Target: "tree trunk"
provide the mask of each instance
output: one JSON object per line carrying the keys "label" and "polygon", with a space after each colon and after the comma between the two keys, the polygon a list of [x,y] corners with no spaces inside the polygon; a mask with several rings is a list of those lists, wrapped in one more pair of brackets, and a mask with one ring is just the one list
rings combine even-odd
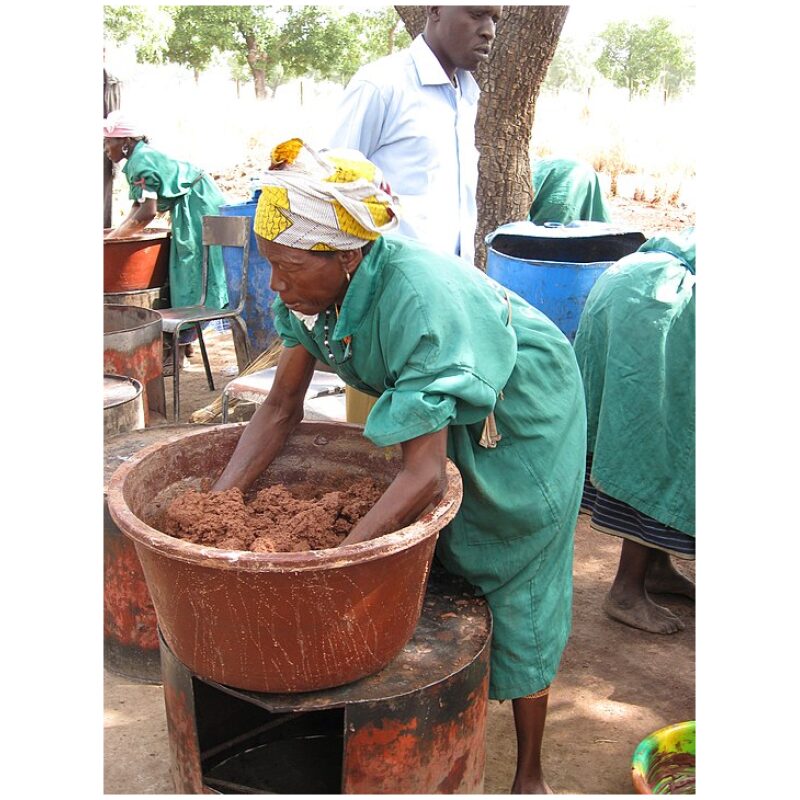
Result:
{"label": "tree trunk", "polygon": [[[496,29],[496,39],[488,63],[481,65],[474,75],[482,91],[476,121],[476,145],[479,152],[479,176],[477,198],[478,221],[475,241],[476,265],[485,269],[486,253],[483,242],[486,235],[505,222],[527,219],[533,196],[531,177],[530,149],[536,99],[555,52],[569,6],[506,6]],[[412,38],[423,30],[426,18],[425,7],[394,6]]]}
{"label": "tree trunk", "polygon": [[255,95],[257,100],[265,100],[267,97],[266,80],[265,71],[262,69],[252,69],[251,71],[253,76],[254,82]]}
{"label": "tree trunk", "polygon": [[247,49],[246,59],[250,68],[254,83],[255,95],[257,100],[265,100],[267,97],[266,84],[266,74],[265,63],[267,60],[267,56],[259,50],[254,36],[246,34],[245,38]]}

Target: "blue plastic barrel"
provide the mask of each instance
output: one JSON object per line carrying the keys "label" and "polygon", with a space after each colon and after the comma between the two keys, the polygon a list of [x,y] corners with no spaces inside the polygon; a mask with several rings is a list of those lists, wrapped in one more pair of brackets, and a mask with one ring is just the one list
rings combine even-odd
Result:
{"label": "blue plastic barrel", "polygon": [[[258,202],[254,200],[242,203],[222,205],[219,210],[220,215],[235,216],[248,216],[251,220],[251,227],[248,266],[247,294],[242,315],[247,325],[250,349],[253,357],[268,349],[276,337],[271,308],[275,293],[269,289],[271,266],[259,253],[252,227]],[[239,301],[242,272],[242,260],[241,251],[237,248],[223,248],[223,252],[230,306],[235,307]]]}
{"label": "blue plastic barrel", "polygon": [[486,274],[522,297],[552,320],[572,343],[589,292],[600,274],[619,259],[637,250],[646,239],[641,232],[621,229],[603,222],[577,221],[565,225],[555,224],[536,225],[528,220],[502,225],[484,239],[488,249]]}

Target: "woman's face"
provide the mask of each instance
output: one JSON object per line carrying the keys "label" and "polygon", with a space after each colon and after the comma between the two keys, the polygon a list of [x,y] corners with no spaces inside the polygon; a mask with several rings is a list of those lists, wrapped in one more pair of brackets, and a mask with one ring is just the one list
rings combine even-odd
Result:
{"label": "woman's face", "polygon": [[360,251],[338,251],[329,255],[322,255],[317,252],[288,247],[256,236],[259,253],[271,264],[270,289],[278,294],[288,309],[307,315],[321,313],[335,303],[341,303],[348,286],[347,273],[352,274],[361,259]]}
{"label": "woman's face", "polygon": [[108,159],[115,163],[127,157],[122,148],[128,139],[124,138],[106,137],[104,140],[104,151]]}

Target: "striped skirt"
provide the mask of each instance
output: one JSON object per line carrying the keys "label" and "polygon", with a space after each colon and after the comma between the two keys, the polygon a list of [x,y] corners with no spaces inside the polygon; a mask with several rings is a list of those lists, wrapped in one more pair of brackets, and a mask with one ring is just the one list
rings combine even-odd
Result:
{"label": "striped skirt", "polygon": [[590,526],[598,531],[628,539],[651,548],[657,549],[681,559],[695,560],[695,538],[674,528],[665,525],[625,503],[601,492],[594,487],[589,480],[592,458],[591,454],[587,454],[587,465],[581,507],[581,511],[591,515]]}

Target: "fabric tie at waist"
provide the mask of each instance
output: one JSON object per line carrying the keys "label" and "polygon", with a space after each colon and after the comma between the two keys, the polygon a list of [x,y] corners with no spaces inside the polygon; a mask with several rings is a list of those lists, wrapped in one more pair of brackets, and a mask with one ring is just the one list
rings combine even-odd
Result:
{"label": "fabric tie at waist", "polygon": [[[491,449],[496,447],[498,442],[502,439],[502,435],[498,432],[493,410],[486,419],[479,442],[480,446]],[[507,327],[511,323],[512,311],[508,292],[504,290],[505,300],[508,311]],[[498,399],[503,399],[502,389],[498,395]]]}

